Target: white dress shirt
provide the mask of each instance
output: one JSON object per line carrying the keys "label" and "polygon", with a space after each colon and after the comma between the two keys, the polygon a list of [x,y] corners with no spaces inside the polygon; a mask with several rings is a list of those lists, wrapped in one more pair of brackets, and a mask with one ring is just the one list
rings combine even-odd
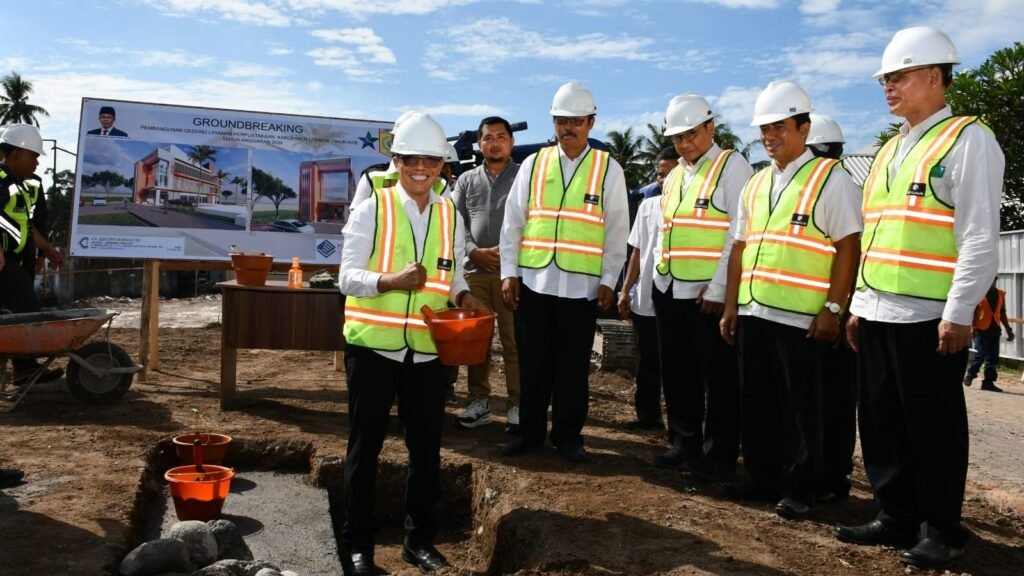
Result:
{"label": "white dress shirt", "polygon": [[[339,274],[339,290],[348,296],[365,297],[380,295],[377,285],[382,273],[366,269],[375,242],[376,226],[376,197],[372,195],[350,213],[350,218],[343,230],[344,241]],[[402,207],[411,222],[418,253],[422,255],[430,217],[430,204],[442,202],[442,198],[431,190],[427,207],[421,213],[415,200],[410,197],[399,182],[397,188]],[[449,299],[454,302],[458,294],[469,288],[463,276],[464,248],[465,244],[463,224],[457,210],[455,210],[456,223],[453,250],[453,268],[451,272],[452,282]],[[396,351],[374,351],[382,356],[400,362],[404,360],[407,349]],[[414,353],[413,360],[418,363],[435,359],[436,355]]]}
{"label": "white dress shirt", "polygon": [[[678,299],[696,299],[704,286],[708,286],[703,298],[710,301],[723,303],[725,299],[729,256],[731,252],[737,217],[737,207],[744,186],[754,171],[747,161],[737,152],[730,156],[723,170],[717,189],[712,197],[712,205],[718,210],[728,214],[729,226],[718,267],[710,282],[692,282],[676,280],[670,274],[662,275],[653,269],[655,287],[665,294],[671,285],[673,298]],[[692,165],[680,157],[680,165],[673,170],[683,170],[682,189],[685,191],[705,160],[713,161],[722,150],[714,143],[711,148]],[[654,248],[655,263],[661,260],[664,232],[659,226]]]}
{"label": "white dress shirt", "polygon": [[[543,269],[519,268],[518,261],[523,230],[526,223],[530,189],[530,180],[536,154],[532,154],[523,162],[507,199],[499,248],[502,278],[521,277],[524,284],[535,292],[559,297],[596,299],[599,284],[614,289],[626,258],[626,242],[629,230],[629,216],[624,176],[621,166],[611,157],[603,184],[602,196],[604,220],[604,248],[601,277],[562,271],[553,261]],[[586,147],[575,159],[569,159],[559,145],[558,152],[564,182],[568,184],[590,148]]]}
{"label": "white dress shirt", "polygon": [[[852,234],[859,234],[863,229],[861,206],[861,192],[841,164],[833,169],[820,194],[814,208],[813,221],[835,243]],[[772,308],[755,302],[740,307],[738,311],[740,315],[759,317],[763,319],[794,327],[808,329],[814,317],[806,315]],[[802,166],[815,157],[806,147],[802,155],[788,164],[784,170],[780,170],[775,162],[771,163],[772,175],[771,204],[773,208],[777,203],[780,195]],[[745,241],[746,224],[749,216],[746,212],[747,207],[741,200],[738,205],[735,240]]]}
{"label": "white dress shirt", "polygon": [[[932,189],[939,200],[955,207],[953,233],[958,254],[951,287],[946,301],[936,301],[877,291],[866,287],[855,292],[851,306],[851,314],[873,321],[896,323],[915,323],[940,318],[961,325],[970,325],[977,305],[985,295],[998,271],[998,238],[1000,223],[999,214],[1005,162],[1003,153],[994,137],[978,124],[972,124],[965,129],[949,152],[939,164],[945,168],[942,177],[931,177]],[[889,174],[890,182],[909,152],[927,130],[953,114],[947,106],[911,129],[905,123],[900,129],[900,143]]]}
{"label": "white dress shirt", "polygon": [[662,225],[661,196],[656,196],[643,200],[638,209],[636,217],[627,242],[639,252],[639,278],[630,289],[630,308],[632,313],[643,316],[654,316],[655,312],[652,296],[652,290],[655,273],[654,242]]}

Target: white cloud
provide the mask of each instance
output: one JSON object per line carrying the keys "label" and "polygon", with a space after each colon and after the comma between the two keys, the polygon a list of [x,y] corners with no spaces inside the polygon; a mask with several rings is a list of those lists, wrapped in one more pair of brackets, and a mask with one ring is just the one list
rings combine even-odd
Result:
{"label": "white cloud", "polygon": [[251,2],[247,0],[218,0],[214,2],[204,2],[196,0],[143,0],[164,15],[179,17],[197,17],[206,13],[213,13],[226,20],[252,25],[276,27],[287,27],[293,23],[293,19],[276,8],[261,2]]}
{"label": "white cloud", "polygon": [[542,85],[548,85],[559,86],[567,81],[565,77],[555,74],[536,74],[527,76],[521,78],[521,81],[525,84],[533,86]]}
{"label": "white cloud", "polygon": [[626,115],[606,116],[598,115],[594,130],[594,132],[604,138],[609,132],[614,131],[623,132],[627,129],[632,128],[634,135],[641,135],[646,136],[650,134],[646,124],[651,124],[657,127],[661,126],[664,122],[665,116],[664,110],[652,111]]}
{"label": "white cloud", "polygon": [[370,63],[394,64],[396,60],[392,51],[383,43],[383,39],[375,33],[371,28],[326,29],[313,30],[309,34],[327,42],[335,42],[354,45],[358,53],[369,56]]}
{"label": "white cloud", "polygon": [[801,13],[814,15],[831,13],[838,9],[840,2],[839,0],[802,0],[799,9]]}
{"label": "white cloud", "polygon": [[272,46],[267,49],[267,54],[273,56],[283,56],[293,54],[295,51],[292,49],[282,47]]}
{"label": "white cloud", "polygon": [[710,95],[706,96],[714,111],[722,121],[728,123],[733,132],[745,142],[757,139],[758,130],[750,125],[753,114],[754,103],[764,87],[757,87],[727,86],[720,95],[714,96]]}
{"label": "white cloud", "polygon": [[1021,41],[1022,6],[1020,0],[945,0],[936,3],[933,9],[926,11],[930,16],[922,21],[908,22],[904,26],[933,25],[948,34],[957,48],[961,59],[969,58],[981,62],[997,49],[1003,48],[1015,41]]}
{"label": "white cloud", "polygon": [[693,2],[715,5],[731,9],[773,9],[779,7],[779,0],[687,0]]}
{"label": "white cloud", "polygon": [[[578,62],[596,60],[657,61],[665,56],[651,49],[656,45],[655,39],[632,35],[611,36],[603,33],[589,33],[573,37],[549,36],[525,29],[505,18],[479,20],[438,32],[445,39],[444,43],[429,44],[426,48],[423,63],[429,74],[433,77],[445,80],[465,79],[470,73],[493,72],[499,63],[517,59],[530,59]],[[481,50],[479,38],[487,38],[487,50]]]}
{"label": "white cloud", "polygon": [[505,115],[506,111],[499,107],[483,104],[441,104],[432,106],[406,106],[396,109],[399,113],[411,110],[413,111],[429,113],[434,116],[450,116],[480,118],[488,116]]}
{"label": "white cloud", "polygon": [[473,3],[479,0],[393,0],[389,2],[358,0],[286,0],[291,9],[297,12],[318,14],[330,11],[341,12],[360,20],[364,19],[371,15],[382,14],[390,16],[405,15],[419,15],[428,14],[445,8],[462,6]]}
{"label": "white cloud", "polygon": [[165,67],[198,68],[207,66],[215,60],[212,57],[203,55],[195,55],[180,51],[146,51],[138,53],[138,65],[144,67]]}
{"label": "white cloud", "polygon": [[289,74],[289,71],[283,68],[273,67],[252,63],[231,63],[224,71],[221,76],[225,78],[251,78],[258,79],[277,78]]}

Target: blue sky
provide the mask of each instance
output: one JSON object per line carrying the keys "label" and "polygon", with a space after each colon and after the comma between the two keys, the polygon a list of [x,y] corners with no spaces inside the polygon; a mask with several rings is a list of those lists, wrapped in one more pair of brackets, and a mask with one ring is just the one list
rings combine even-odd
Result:
{"label": "blue sky", "polygon": [[[928,24],[944,29],[958,46],[964,67],[977,66],[996,50],[1022,38],[1024,0],[923,0],[846,2],[838,0],[585,0],[540,2],[533,0],[43,0],[5,4],[4,56],[0,56],[0,72],[16,71],[35,85],[32,101],[52,112],[41,120],[44,138],[56,138],[62,147],[75,150],[82,97],[89,97],[389,121],[408,109],[431,111],[450,135],[476,126],[482,116],[494,114],[529,123],[531,129],[516,136],[521,143],[546,139],[551,133],[548,111],[553,93],[564,81],[582,81],[593,90],[598,106],[597,138],[609,131],[661,123],[670,97],[689,90],[703,94],[736,134],[749,141],[757,135],[749,125],[754,99],[768,81],[785,78],[798,80],[811,95],[816,111],[836,117],[846,135],[848,152],[863,148],[892,120],[872,75],[893,32],[906,26]],[[73,168],[73,158],[59,152],[58,169]]]}

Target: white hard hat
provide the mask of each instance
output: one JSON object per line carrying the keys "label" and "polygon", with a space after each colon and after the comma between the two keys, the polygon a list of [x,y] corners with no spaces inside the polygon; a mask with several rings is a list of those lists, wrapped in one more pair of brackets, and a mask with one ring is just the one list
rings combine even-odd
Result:
{"label": "white hard hat", "polygon": [[806,144],[815,144],[846,143],[838,123],[829,116],[810,113],[811,124],[806,142]]}
{"label": "white hard hat", "polygon": [[572,117],[587,116],[596,114],[596,105],[592,94],[588,88],[582,84],[569,82],[561,86],[556,93],[553,99],[550,114],[554,116]]}
{"label": "white hard hat", "polygon": [[38,130],[35,126],[28,124],[9,124],[0,135],[0,143],[8,144],[15,147],[20,148],[34,152],[40,155],[46,155],[43,149],[42,139]]}
{"label": "white hard hat", "polygon": [[810,113],[813,109],[809,96],[798,84],[789,80],[772,81],[756,99],[753,118],[751,126],[760,126],[777,122],[804,113]]}
{"label": "white hard hat", "polygon": [[876,78],[895,71],[913,67],[943,64],[959,64],[960,62],[956,48],[948,36],[940,30],[925,26],[905,28],[897,32],[887,46],[882,57],[881,68],[874,74]]}
{"label": "white hard hat", "polygon": [[402,122],[412,116],[412,115],[416,113],[410,110],[407,110],[400,115],[394,122],[392,128],[392,133],[396,130]]}
{"label": "white hard hat", "polygon": [[695,93],[690,92],[673,97],[668,106],[666,113],[666,126],[665,135],[670,136],[690,130],[711,119],[714,115],[706,99]]}
{"label": "white hard hat", "polygon": [[446,142],[446,152],[444,158],[444,163],[455,163],[459,162],[458,154],[453,144]]}
{"label": "white hard hat", "polygon": [[394,130],[391,151],[396,154],[407,155],[423,155],[443,158],[446,154],[446,139],[443,129],[428,113],[413,113],[402,117],[399,126]]}

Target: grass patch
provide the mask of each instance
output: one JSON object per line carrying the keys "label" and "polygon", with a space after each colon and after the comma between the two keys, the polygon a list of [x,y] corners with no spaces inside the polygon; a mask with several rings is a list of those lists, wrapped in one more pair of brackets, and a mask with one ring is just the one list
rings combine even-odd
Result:
{"label": "grass patch", "polygon": [[252,224],[269,224],[277,220],[292,219],[298,219],[298,210],[286,210],[282,209],[277,216],[272,212],[254,212],[252,216]]}
{"label": "grass patch", "polygon": [[122,226],[150,226],[148,223],[128,213],[119,212],[121,213],[94,214],[88,215],[79,215],[78,224],[83,225]]}

